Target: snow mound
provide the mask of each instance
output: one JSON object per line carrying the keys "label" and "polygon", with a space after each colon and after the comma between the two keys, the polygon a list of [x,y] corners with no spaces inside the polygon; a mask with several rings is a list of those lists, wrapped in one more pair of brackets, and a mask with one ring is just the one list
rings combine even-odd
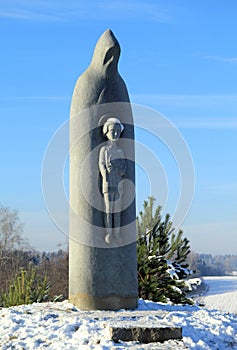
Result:
{"label": "snow mound", "polygon": [[[124,349],[128,348],[137,349],[164,349],[168,350],[189,349],[219,349],[237,349],[237,317],[232,314],[223,314],[218,311],[204,309],[194,306],[170,305],[148,301],[139,300],[139,307],[135,310],[103,311],[80,311],[71,304],[65,301],[60,303],[45,303],[19,306],[8,308],[1,308],[0,313],[0,344],[2,350],[19,349],[61,349],[65,350],[82,349]],[[141,344],[133,342],[122,342],[115,344],[109,339],[108,330],[110,325],[139,326],[145,326],[149,327],[165,325],[181,326],[183,330],[183,341],[177,341],[171,340],[165,343]]]}

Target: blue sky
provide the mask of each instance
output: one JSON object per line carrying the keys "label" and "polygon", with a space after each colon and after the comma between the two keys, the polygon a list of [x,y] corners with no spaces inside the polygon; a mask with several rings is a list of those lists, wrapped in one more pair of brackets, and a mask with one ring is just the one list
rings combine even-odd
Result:
{"label": "blue sky", "polygon": [[[48,143],[54,133],[69,117],[70,101],[76,79],[86,68],[90,61],[96,41],[107,28],[112,28],[122,47],[119,70],[126,82],[132,101],[155,109],[167,117],[180,131],[188,145],[194,162],[196,176],[195,193],[191,209],[182,226],[185,234],[190,240],[192,249],[198,252],[223,253],[237,253],[237,220],[236,216],[237,188],[237,164],[236,160],[237,138],[237,52],[236,39],[237,25],[236,18],[237,4],[235,0],[223,1],[206,0],[194,1],[116,1],[84,1],[37,0],[31,2],[27,0],[1,0],[0,5],[0,26],[1,40],[0,71],[1,80],[0,93],[0,110],[1,126],[0,130],[1,168],[0,176],[1,190],[0,202],[4,205],[18,209],[21,218],[25,225],[25,235],[37,250],[55,250],[58,244],[65,244],[66,238],[53,224],[46,210],[41,189],[41,166]],[[142,188],[142,177],[138,182],[138,208],[149,193]],[[170,190],[172,199],[172,184],[177,183],[167,167],[166,171],[170,180]],[[162,152],[157,149],[157,156],[162,158]],[[150,142],[144,138],[144,143]]]}

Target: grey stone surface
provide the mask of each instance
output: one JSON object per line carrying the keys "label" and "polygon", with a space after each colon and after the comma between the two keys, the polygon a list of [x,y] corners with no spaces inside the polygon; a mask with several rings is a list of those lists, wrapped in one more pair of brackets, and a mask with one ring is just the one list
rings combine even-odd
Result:
{"label": "grey stone surface", "polygon": [[142,343],[162,342],[173,339],[179,340],[182,339],[182,327],[116,327],[112,326],[110,329],[110,334],[111,338],[114,342],[125,341],[138,341]]}
{"label": "grey stone surface", "polygon": [[91,63],[85,72],[78,78],[73,95],[73,100],[71,106],[71,116],[75,116],[79,112],[94,105],[113,102],[129,102],[128,92],[124,82],[118,71],[118,62],[120,54],[120,46],[117,40],[111,30],[107,30],[101,36],[96,44]]}
{"label": "grey stone surface", "polygon": [[[134,135],[134,128],[131,107],[126,86],[117,69],[120,52],[120,45],[109,29],[101,36],[96,45],[91,63],[88,68],[79,78],[76,84],[72,98],[70,118],[70,228],[69,251],[69,300],[82,309],[106,309],[135,308],[137,304],[137,262],[136,255],[135,190]],[[103,178],[99,168],[99,160],[100,150],[109,142],[103,133],[103,128],[106,122],[112,116],[119,119],[124,126],[124,130],[116,145],[118,149],[122,149],[126,157],[126,173],[121,184],[124,194],[121,198],[120,208],[118,212],[120,224],[119,233],[119,240],[105,240],[108,231],[105,222],[106,205],[105,198],[102,188]]]}

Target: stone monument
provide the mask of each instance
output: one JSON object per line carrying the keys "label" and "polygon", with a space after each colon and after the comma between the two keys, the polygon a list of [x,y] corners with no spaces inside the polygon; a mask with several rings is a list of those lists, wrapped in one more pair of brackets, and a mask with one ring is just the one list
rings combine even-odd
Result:
{"label": "stone monument", "polygon": [[137,307],[137,269],[136,244],[135,178],[134,129],[132,111],[126,86],[118,71],[118,63],[120,52],[120,45],[111,30],[106,30],[96,44],[91,63],[87,69],[79,78],[75,87],[72,99],[70,117],[70,226],[69,249],[69,300],[81,309],[88,310],[94,309],[117,310],[122,308],[133,309]]}

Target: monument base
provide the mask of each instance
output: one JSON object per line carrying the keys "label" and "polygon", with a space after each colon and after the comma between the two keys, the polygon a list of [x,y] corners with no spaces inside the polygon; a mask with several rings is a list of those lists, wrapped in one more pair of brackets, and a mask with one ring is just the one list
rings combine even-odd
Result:
{"label": "monument base", "polygon": [[85,294],[78,294],[74,296],[70,296],[69,301],[77,307],[82,310],[109,310],[132,309],[136,309],[138,306],[138,302],[137,297],[132,296],[130,297],[109,296],[103,297],[97,297]]}
{"label": "monument base", "polygon": [[117,343],[120,341],[134,341],[142,343],[163,342],[170,340],[182,340],[182,327],[167,326],[163,326],[157,327],[159,326],[151,327],[141,327],[133,326],[121,327],[111,326],[109,330],[110,332],[110,336],[113,341]]}

